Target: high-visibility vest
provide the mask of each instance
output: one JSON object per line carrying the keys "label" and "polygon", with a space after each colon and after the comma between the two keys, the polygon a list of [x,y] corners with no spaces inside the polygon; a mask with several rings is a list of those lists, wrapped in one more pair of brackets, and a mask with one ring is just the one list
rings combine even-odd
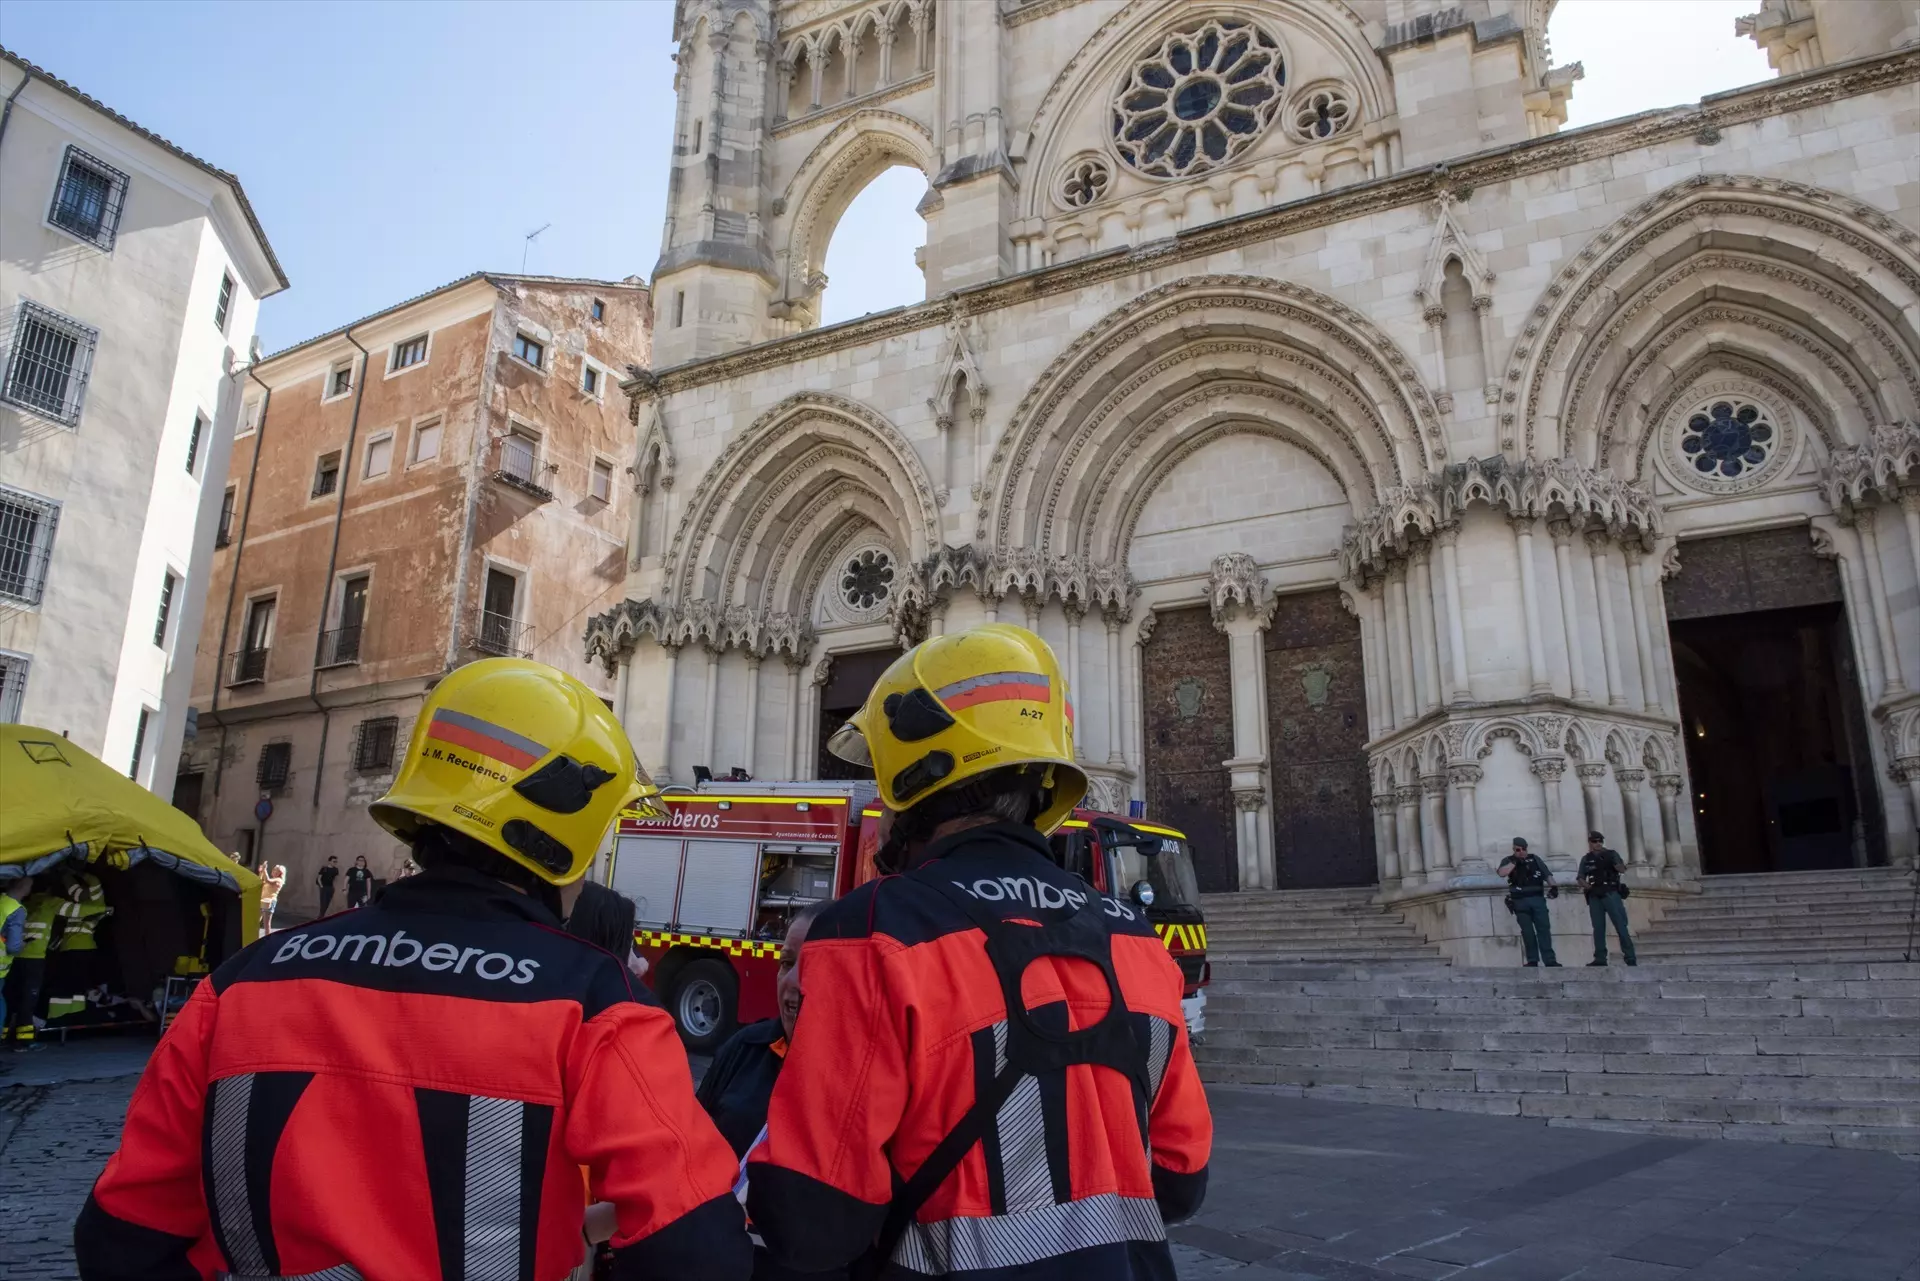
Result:
{"label": "high-visibility vest", "polygon": [[19,955],[23,959],[44,959],[52,938],[53,924],[65,900],[52,894],[36,893],[26,901],[25,945]]}
{"label": "high-visibility vest", "polygon": [[51,949],[56,953],[97,950],[96,930],[111,912],[103,903],[82,902],[76,903],[70,901],[63,905],[60,915],[64,923],[62,933]]}
{"label": "high-visibility vest", "polygon": [[24,905],[19,901],[4,893],[0,893],[0,980],[4,978],[10,970],[13,955],[5,950],[3,933],[5,924],[14,912],[21,910]]}

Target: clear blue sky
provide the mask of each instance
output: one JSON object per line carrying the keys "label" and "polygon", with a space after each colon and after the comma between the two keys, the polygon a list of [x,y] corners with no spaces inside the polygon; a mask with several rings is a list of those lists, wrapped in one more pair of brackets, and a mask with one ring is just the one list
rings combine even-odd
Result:
{"label": "clear blue sky", "polygon": [[[260,330],[270,352],[481,268],[519,271],[526,232],[550,222],[525,259],[529,272],[608,278],[650,274],[658,254],[672,125],[671,0],[514,3],[94,3],[6,0],[0,7],[0,42],[141,124],[240,177],[294,286],[264,305]],[[1574,93],[1571,125],[1681,102],[1769,76],[1760,51],[1732,34],[1733,18],[1758,0],[1562,0],[1551,28],[1556,61],[1584,61],[1587,75]],[[896,168],[875,181],[851,206],[829,249],[823,319],[840,320],[921,296],[911,251],[924,240],[924,223],[912,210],[925,186],[920,175]]]}

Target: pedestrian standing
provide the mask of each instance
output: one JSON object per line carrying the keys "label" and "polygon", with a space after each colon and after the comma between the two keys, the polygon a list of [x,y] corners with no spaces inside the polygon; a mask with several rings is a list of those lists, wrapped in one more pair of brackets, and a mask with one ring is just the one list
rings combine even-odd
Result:
{"label": "pedestrian standing", "polygon": [[336,883],[340,873],[337,856],[329,856],[316,877],[319,895],[319,916],[323,917],[329,914],[330,906],[336,892]]}
{"label": "pedestrian standing", "polygon": [[1625,965],[1637,966],[1635,947],[1630,935],[1628,917],[1623,900],[1631,893],[1623,880],[1624,860],[1617,852],[1605,846],[1603,832],[1589,831],[1588,851],[1582,858],[1577,871],[1577,883],[1585,894],[1593,931],[1594,957],[1588,967],[1602,967],[1608,964],[1606,925],[1610,919],[1613,923]]}
{"label": "pedestrian standing", "polygon": [[26,900],[30,897],[33,883],[31,877],[22,877],[11,883],[6,890],[0,892],[0,1028],[5,1028],[7,1007],[5,994],[14,956],[20,953],[25,947]]}
{"label": "pedestrian standing", "polygon": [[347,905],[349,910],[364,906],[367,902],[371,892],[372,878],[365,856],[361,856],[356,859],[354,866],[347,870]]}
{"label": "pedestrian standing", "polygon": [[277,898],[284,885],[287,873],[285,865],[276,865],[262,877],[260,904],[259,934],[263,936],[271,932],[273,915],[277,904]]}
{"label": "pedestrian standing", "polygon": [[1537,967],[1543,963],[1549,967],[1560,967],[1552,944],[1550,915],[1546,900],[1559,897],[1549,866],[1540,857],[1531,853],[1525,838],[1515,837],[1512,843],[1512,853],[1499,864],[1498,873],[1507,879],[1510,887],[1506,899],[1507,908],[1517,919],[1523,942],[1525,967]]}

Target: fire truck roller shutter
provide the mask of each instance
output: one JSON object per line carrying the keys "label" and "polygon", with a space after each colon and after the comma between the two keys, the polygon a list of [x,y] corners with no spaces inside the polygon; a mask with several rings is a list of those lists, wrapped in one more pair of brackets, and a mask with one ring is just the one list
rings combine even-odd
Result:
{"label": "fire truck roller shutter", "polygon": [[755,842],[703,840],[688,840],[677,918],[678,927],[691,932],[712,931],[744,935],[751,927],[759,886],[760,846]]}
{"label": "fire truck roller shutter", "polygon": [[671,925],[678,892],[684,841],[679,837],[621,836],[616,839],[611,888],[627,896],[635,903],[637,925]]}

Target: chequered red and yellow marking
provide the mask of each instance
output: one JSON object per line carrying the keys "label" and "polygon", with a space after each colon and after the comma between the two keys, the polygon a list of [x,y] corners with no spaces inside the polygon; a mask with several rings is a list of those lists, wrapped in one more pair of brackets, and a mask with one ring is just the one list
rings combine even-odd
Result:
{"label": "chequered red and yellow marking", "polygon": [[780,956],[784,946],[781,941],[758,940],[640,929],[635,931],[636,943],[642,946],[656,946],[663,947],[686,946],[722,951],[729,956],[755,958]]}

